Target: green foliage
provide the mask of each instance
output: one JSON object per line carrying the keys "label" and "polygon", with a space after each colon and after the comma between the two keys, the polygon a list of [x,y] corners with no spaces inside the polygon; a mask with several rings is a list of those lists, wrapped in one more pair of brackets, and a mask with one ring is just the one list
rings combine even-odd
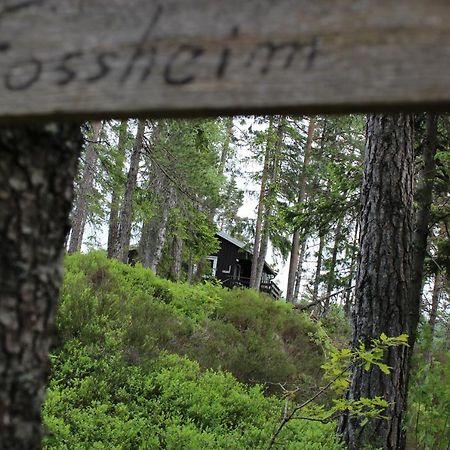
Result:
{"label": "green foliage", "polygon": [[[236,381],[230,374],[210,371],[202,372],[197,363],[172,355],[162,355],[146,368],[126,364],[114,345],[101,345],[84,346],[77,339],[68,342],[54,360],[53,374],[43,412],[44,419],[48,432],[43,445],[47,449],[83,449],[87,448],[106,449],[162,449],[251,449],[264,448],[276,423],[280,401],[274,397],[265,397],[260,386],[248,387]],[[338,449],[331,426],[316,424],[309,426],[297,423],[292,425],[287,433],[288,439],[286,448],[317,448]]]}
{"label": "green foliage", "polygon": [[[366,370],[370,370],[373,366],[377,366],[386,375],[390,373],[390,368],[382,362],[385,350],[391,347],[402,345],[407,346],[408,336],[387,337],[383,332],[379,339],[373,339],[369,350],[362,343],[355,349],[336,349],[325,341],[323,333],[318,338],[324,342],[331,358],[323,366],[327,371],[328,383],[324,386],[309,399],[300,405],[294,401],[295,393],[302,387],[298,386],[294,390],[284,389],[285,404],[283,409],[281,421],[267,449],[272,449],[285,426],[295,420],[308,420],[323,423],[332,422],[344,413],[359,420],[362,427],[372,418],[389,420],[383,413],[389,405],[388,401],[380,397],[352,399],[343,398],[343,392],[347,390],[349,385],[349,370],[356,367],[362,367]],[[317,398],[322,397],[331,391],[338,394],[338,398],[333,399],[331,405],[326,406],[314,402]]]}
{"label": "green foliage", "polygon": [[[205,257],[214,252],[217,246],[215,235],[216,228],[212,220],[215,210],[221,202],[221,189],[226,187],[226,179],[219,173],[219,148],[225,138],[224,123],[218,120],[162,120],[158,122],[157,136],[154,140],[151,150],[146,153],[145,158],[150,172],[143,184],[142,206],[151,213],[143,217],[146,222],[154,215],[157,221],[162,210],[167,208],[167,192],[172,191],[171,197],[176,198],[175,207],[171,207],[163,260],[157,272],[168,276],[172,260],[171,247],[175,235],[183,239],[183,258],[185,262],[199,263]],[[155,184],[155,178],[161,181]]]}
{"label": "green foliage", "polygon": [[[327,335],[332,337],[333,344],[338,348],[342,348],[348,345],[349,336],[351,336],[351,331],[349,319],[345,314],[343,307],[335,304],[331,304],[326,314],[321,317],[320,322]],[[329,337],[327,341],[331,340]]]}
{"label": "green foliage", "polygon": [[85,255],[73,255],[66,258],[66,271],[57,321],[61,340],[77,338],[86,343],[105,340],[105,333],[109,330],[122,333],[127,356],[132,361],[153,357],[161,351],[168,351],[188,356],[199,362],[202,367],[230,371],[241,381],[253,383],[268,383],[268,392],[279,391],[278,383],[302,383],[305,387],[301,395],[305,397],[318,386],[322,373],[323,354],[322,343],[316,343],[321,329],[305,315],[294,312],[291,305],[275,301],[252,290],[227,290],[207,282],[191,286],[184,283],[175,283],[158,278],[150,271],[139,266],[131,267],[106,258],[102,252]]}
{"label": "green foliage", "polygon": [[[280,412],[286,407],[282,399],[267,394],[289,391],[284,386],[302,386],[286,398],[295,409],[298,401],[308,399],[331,378],[334,391],[340,393],[347,385],[347,372],[344,367],[356,362],[368,368],[375,365],[385,372],[390,370],[383,362],[383,351],[393,345],[406,345],[407,337],[390,338],[382,334],[368,350],[362,345],[353,352],[347,349],[335,350],[324,328],[293,310],[291,305],[275,301],[252,290],[229,290],[207,283],[192,286],[160,279],[150,271],[138,266],[134,268],[106,258],[102,252],[85,255],[76,254],[66,258],[66,270],[57,321],[61,344],[53,356],[53,372],[43,413],[49,432],[44,443],[47,449],[97,448],[240,449],[266,448],[279,422]],[[285,426],[277,442],[287,449],[338,449],[333,420],[344,410],[358,417],[381,417],[386,404],[384,400],[377,398],[349,402],[336,399],[324,407],[314,403]],[[324,364],[324,353],[330,353],[329,362]],[[328,375],[323,380],[321,365]]]}
{"label": "green foliage", "polygon": [[[320,374],[320,365],[323,361],[320,347],[310,340],[315,327],[305,316],[295,313],[290,306],[272,301],[252,291],[229,291],[207,283],[194,286],[162,280],[141,267],[133,268],[108,259],[101,252],[87,255],[76,254],[66,258],[66,270],[58,319],[60,344],[52,357],[53,369],[43,413],[48,432],[44,445],[46,449],[159,449],[251,449],[266,448],[278,422],[283,403],[279,397],[268,396],[266,387],[255,383],[258,379],[282,381],[283,376],[297,379]],[[294,421],[284,429],[281,443],[285,449],[339,449],[334,433],[334,424]],[[229,371],[234,370],[252,386],[240,383]],[[215,358],[206,356],[212,350],[216,351]]]}
{"label": "green foliage", "polygon": [[223,291],[221,302],[213,317],[206,321],[204,328],[193,336],[188,354],[204,366],[231,371],[240,381],[263,383],[269,383],[266,389],[270,392],[279,392],[278,383],[301,383],[305,386],[299,397],[304,398],[317,386],[317,382],[321,377],[320,365],[323,361],[323,349],[312,341],[318,327],[302,314],[294,313],[291,306],[281,302],[275,302],[267,296],[262,296],[254,291],[236,289],[232,291]]}
{"label": "green foliage", "polygon": [[447,449],[450,443],[450,352],[445,336],[437,336],[434,348],[430,348],[431,344],[428,327],[424,326],[420,333],[416,353],[413,359],[409,396],[408,425],[407,423],[408,439],[411,444],[426,450],[440,450]]}
{"label": "green foliage", "polygon": [[361,366],[367,371],[371,370],[372,366],[377,366],[383,374],[389,374],[391,368],[383,362],[385,349],[395,346],[408,346],[408,335],[404,334],[397,337],[388,337],[383,332],[379,338],[373,339],[368,349],[365,344],[361,342],[358,347],[353,350],[347,348],[339,349],[331,348],[327,362],[322,366],[326,371],[327,377],[332,379],[337,378],[334,384],[335,388],[339,388],[343,392],[348,388],[349,382],[348,370],[355,365]]}
{"label": "green foliage", "polygon": [[329,356],[326,363],[322,366],[326,372],[325,379],[329,380],[328,386],[338,395],[338,398],[333,399],[331,407],[327,408],[322,407],[313,409],[315,417],[325,421],[331,419],[338,417],[342,412],[346,412],[351,416],[361,419],[361,425],[365,425],[370,418],[386,418],[383,414],[385,410],[389,405],[388,401],[380,397],[368,398],[361,398],[357,400],[349,399],[344,399],[343,395],[349,387],[350,379],[350,369],[356,366],[360,366],[367,371],[371,370],[374,365],[384,374],[388,375],[391,369],[384,361],[385,352],[388,348],[396,346],[408,346],[408,335],[404,334],[397,337],[389,337],[382,332],[380,338],[373,339],[369,348],[361,342],[358,347],[352,350],[347,348],[339,349],[328,347]]}

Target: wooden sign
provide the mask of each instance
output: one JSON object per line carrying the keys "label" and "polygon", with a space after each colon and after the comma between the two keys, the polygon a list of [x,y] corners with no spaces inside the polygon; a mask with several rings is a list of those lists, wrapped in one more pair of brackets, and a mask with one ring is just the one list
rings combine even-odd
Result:
{"label": "wooden sign", "polygon": [[317,113],[401,109],[444,109],[450,107],[450,0],[109,0],[1,0],[0,5],[0,120],[7,121],[42,118],[118,116],[165,116],[263,112]]}

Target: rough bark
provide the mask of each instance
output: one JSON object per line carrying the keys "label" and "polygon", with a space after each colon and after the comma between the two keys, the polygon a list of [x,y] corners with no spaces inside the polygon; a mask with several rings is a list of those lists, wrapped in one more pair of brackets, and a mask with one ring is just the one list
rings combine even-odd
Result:
{"label": "rough bark", "polygon": [[61,278],[61,260],[65,235],[69,228],[69,215],[73,191],[73,183],[77,162],[82,146],[80,127],[76,125],[48,124],[49,125],[0,128],[0,371],[0,448],[11,450],[31,450],[40,448],[42,435],[41,418],[41,406],[45,386],[49,372],[49,361],[48,352],[55,334],[55,314]]}
{"label": "rough bark", "polygon": [[[412,271],[413,199],[413,175],[414,171],[412,117],[404,114],[369,115],[367,122],[365,154],[365,167],[362,194],[362,207],[359,262],[355,298],[355,311],[353,319],[353,348],[361,342],[369,346],[372,339],[377,338],[383,333],[389,336],[397,336],[404,333],[414,335],[415,330],[411,328],[411,314],[416,314],[416,305],[410,303],[410,287]],[[385,413],[388,419],[371,419],[363,426],[359,420],[343,415],[339,429],[349,449],[377,448],[401,450],[405,448],[405,436],[402,426],[406,411],[408,372],[410,348],[400,346],[389,348],[384,361],[392,368],[389,375],[382,374],[378,368],[374,367],[367,371],[360,367],[354,368],[348,395],[349,399],[380,396],[391,403]]]}
{"label": "rough bark", "polygon": [[146,121],[144,120],[139,120],[137,130],[136,136],[130,161],[130,165],[128,173],[126,186],[120,214],[118,246],[116,250],[115,257],[120,261],[126,263],[128,258],[128,253],[131,234],[133,209],[133,200],[134,194],[137,184],[137,180],[140,158],[142,150]]}
{"label": "rough bark", "polygon": [[412,308],[410,312],[410,328],[414,333],[410,338],[414,342],[415,338],[415,331],[419,321],[421,297],[422,299],[424,261],[427,253],[429,230],[431,215],[431,208],[433,196],[433,187],[436,176],[436,165],[435,160],[437,141],[437,115],[429,113],[427,115],[425,139],[422,144],[423,167],[420,172],[418,185],[416,191],[415,198],[417,205],[415,228],[413,239],[414,252],[413,259],[413,271],[411,287],[411,298]]}
{"label": "rough bark", "polygon": [[[111,198],[108,232],[107,251],[108,258],[113,258],[115,250],[118,246],[119,224],[120,200],[120,190],[117,185],[117,184],[113,179],[113,184]],[[118,146],[117,153],[118,151],[117,159],[118,167],[115,168],[122,174],[125,157],[125,149],[128,133],[128,120],[123,120],[120,125]]]}
{"label": "rough bark", "polygon": [[[271,155],[269,137],[266,145],[263,170],[258,204],[254,243],[253,248],[252,263],[250,279],[250,287],[256,289],[257,271],[257,264],[261,242],[262,229],[265,209],[265,200],[267,185],[269,179],[270,161],[270,153]],[[271,117],[269,122],[268,137],[272,133],[273,125],[273,118]]]}
{"label": "rough bark", "polygon": [[82,176],[76,198],[75,206],[72,215],[72,229],[70,237],[68,253],[72,253],[80,251],[86,222],[88,213],[89,198],[92,193],[95,174],[98,156],[95,146],[99,139],[102,126],[102,122],[92,122],[92,141],[87,145],[85,156],[85,163]]}
{"label": "rough bark", "polygon": [[[296,276],[299,264],[299,261],[301,230],[297,228],[293,234],[290,258],[286,296],[286,301],[294,302],[295,298],[294,292],[295,290],[295,284]],[[309,166],[312,153],[312,146],[315,128],[315,118],[311,117],[309,122],[307,139],[304,151],[303,168],[299,181],[297,203],[301,208],[306,197],[307,175],[308,166]]]}

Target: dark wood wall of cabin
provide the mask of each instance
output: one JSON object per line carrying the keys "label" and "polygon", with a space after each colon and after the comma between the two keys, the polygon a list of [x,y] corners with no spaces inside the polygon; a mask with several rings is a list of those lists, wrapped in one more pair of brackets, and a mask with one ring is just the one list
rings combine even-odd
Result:
{"label": "dark wood wall of cabin", "polygon": [[[250,277],[251,263],[249,259],[249,252],[243,251],[235,245],[220,237],[218,237],[220,244],[220,249],[216,255],[218,257],[216,274],[216,278],[223,281],[227,279],[232,278],[235,273],[235,268],[239,263],[241,266],[241,271],[240,275],[245,278]],[[230,272],[228,273],[229,268]]]}

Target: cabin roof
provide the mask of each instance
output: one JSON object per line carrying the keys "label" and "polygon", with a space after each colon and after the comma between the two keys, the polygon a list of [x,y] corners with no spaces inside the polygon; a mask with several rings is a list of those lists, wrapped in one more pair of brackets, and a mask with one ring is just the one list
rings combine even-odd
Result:
{"label": "cabin roof", "polygon": [[[231,236],[225,232],[223,231],[217,231],[216,235],[229,242],[241,249],[247,246],[247,244],[242,241]],[[273,275],[277,275],[277,272],[266,262],[265,261],[264,265],[267,271]],[[247,249],[244,250],[249,253],[251,255],[253,255],[253,252]]]}
{"label": "cabin roof", "polygon": [[246,245],[244,242],[231,236],[223,231],[218,231],[216,234],[226,240],[232,243],[238,247],[240,248],[244,248]]}

